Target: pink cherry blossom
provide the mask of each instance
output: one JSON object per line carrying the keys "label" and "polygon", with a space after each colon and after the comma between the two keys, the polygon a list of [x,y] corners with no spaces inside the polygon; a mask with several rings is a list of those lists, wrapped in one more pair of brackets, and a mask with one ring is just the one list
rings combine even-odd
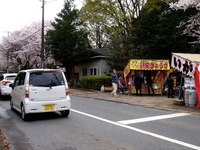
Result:
{"label": "pink cherry blossom", "polygon": [[[3,37],[3,39],[1,45],[1,56],[2,58],[0,62],[0,67],[5,70],[7,67],[8,61],[9,59],[9,70],[17,70],[21,66],[29,68],[39,68],[41,65],[41,23],[37,22],[33,23],[29,26],[25,27],[20,31],[15,31],[11,33],[6,37]],[[45,55],[45,59],[46,63],[53,63],[54,61],[52,58],[51,54],[46,52]],[[49,21],[47,21],[46,20],[44,30],[45,28],[45,34],[48,29],[52,29],[52,27]]]}
{"label": "pink cherry blossom", "polygon": [[[200,12],[197,13],[197,14],[189,18],[187,19],[189,20],[180,23],[180,26],[185,26],[185,29],[183,33],[196,38],[196,40],[191,43],[194,44],[200,44]],[[175,10],[181,9],[185,10],[189,8],[195,8],[200,11],[200,0],[179,0],[178,2],[174,3],[171,4],[171,8],[177,9]]]}

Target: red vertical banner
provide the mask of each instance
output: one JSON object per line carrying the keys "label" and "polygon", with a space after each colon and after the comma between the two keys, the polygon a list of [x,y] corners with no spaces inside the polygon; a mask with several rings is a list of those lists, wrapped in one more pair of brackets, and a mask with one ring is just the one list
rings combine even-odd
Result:
{"label": "red vertical banner", "polygon": [[200,68],[199,64],[196,64],[194,76],[195,82],[196,92],[197,96],[196,94],[197,98],[197,108],[200,108],[200,70],[199,66]]}

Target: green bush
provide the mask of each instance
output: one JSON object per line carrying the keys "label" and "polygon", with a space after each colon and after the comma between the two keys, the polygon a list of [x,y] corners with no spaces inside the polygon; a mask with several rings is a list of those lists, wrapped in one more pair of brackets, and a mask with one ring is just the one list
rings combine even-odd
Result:
{"label": "green bush", "polygon": [[112,80],[111,76],[85,76],[81,78],[80,82],[82,87],[88,89],[100,90],[100,89],[102,86],[103,84],[106,88],[107,85],[107,87],[111,86],[112,82]]}
{"label": "green bush", "polygon": [[82,88],[81,84],[74,84],[73,87],[76,88]]}

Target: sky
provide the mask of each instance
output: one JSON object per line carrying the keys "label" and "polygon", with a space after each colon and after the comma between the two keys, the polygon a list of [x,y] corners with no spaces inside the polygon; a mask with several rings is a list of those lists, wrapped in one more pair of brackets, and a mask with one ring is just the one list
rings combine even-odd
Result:
{"label": "sky", "polygon": [[[2,36],[6,36],[11,32],[18,30],[22,30],[25,27],[31,25],[32,22],[38,22],[42,20],[42,0],[0,0],[0,41],[2,38]],[[45,0],[45,11],[44,16],[45,20],[49,20],[51,19],[53,20],[56,15],[60,12],[64,5],[64,0]],[[77,8],[81,8],[82,4],[82,0],[75,0],[75,5],[76,3]]]}

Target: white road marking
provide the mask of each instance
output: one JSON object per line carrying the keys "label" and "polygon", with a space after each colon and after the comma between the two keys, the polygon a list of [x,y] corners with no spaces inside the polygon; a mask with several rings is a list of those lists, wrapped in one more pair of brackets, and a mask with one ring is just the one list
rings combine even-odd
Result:
{"label": "white road marking", "polygon": [[197,150],[200,150],[200,146],[198,146],[191,144],[187,143],[174,139],[170,138],[160,135],[150,132],[136,128],[122,124],[112,121],[99,117],[86,113],[76,110],[72,109],[70,110],[72,111],[82,115],[95,119],[108,123],[114,125],[128,129],[132,130],[133,131],[141,133],[147,135],[160,139],[166,141],[180,145],[186,147]]}
{"label": "white road marking", "polygon": [[141,118],[137,119],[127,120],[122,121],[118,121],[118,123],[125,124],[127,125],[128,124],[140,123],[145,122],[159,120],[172,118],[186,116],[191,115],[188,113],[176,113],[174,114],[164,115],[149,117]]}

